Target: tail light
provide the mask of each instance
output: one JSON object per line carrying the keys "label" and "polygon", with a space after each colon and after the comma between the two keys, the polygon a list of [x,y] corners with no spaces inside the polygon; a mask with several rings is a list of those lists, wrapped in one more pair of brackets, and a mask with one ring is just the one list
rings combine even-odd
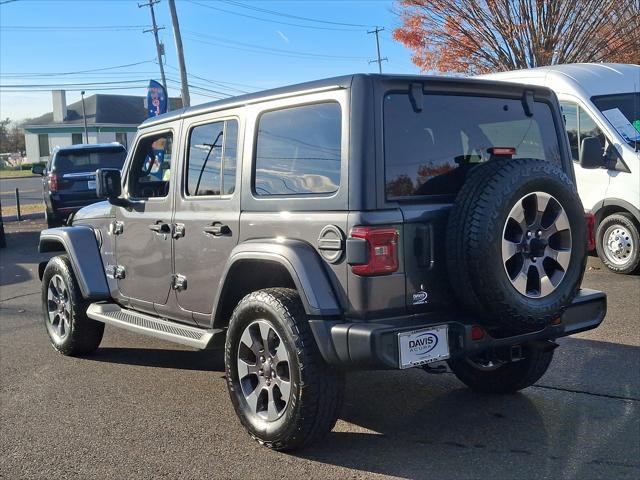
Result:
{"label": "tail light", "polygon": [[49,188],[50,192],[57,192],[59,187],[59,182],[58,175],[55,173],[50,173],[48,179]]}
{"label": "tail light", "polygon": [[352,270],[354,274],[362,276],[372,276],[388,274],[395,272],[398,268],[398,242],[399,236],[398,231],[394,228],[356,227],[351,230],[351,237],[365,240],[367,254],[366,259],[366,263],[352,265]]}
{"label": "tail light", "polygon": [[585,213],[586,226],[587,236],[587,247],[590,252],[596,248],[595,235],[595,215],[592,213]]}

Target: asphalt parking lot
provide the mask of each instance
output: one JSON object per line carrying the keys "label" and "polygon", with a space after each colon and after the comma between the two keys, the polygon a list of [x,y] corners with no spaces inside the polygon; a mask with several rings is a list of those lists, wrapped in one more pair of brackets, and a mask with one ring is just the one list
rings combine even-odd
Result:
{"label": "asphalt parking lot", "polygon": [[602,328],[562,340],[549,372],[535,385],[516,395],[498,397],[470,393],[452,374],[428,375],[421,371],[351,373],[347,376],[346,399],[338,424],[324,443],[293,454],[273,453],[250,440],[237,421],[227,395],[220,352],[200,352],[108,327],[100,350],[88,358],[67,358],[56,353],[50,346],[41,319],[37,265],[42,256],[37,253],[37,236],[44,223],[40,219],[6,223],[8,247],[0,251],[0,478],[378,478],[483,479],[592,478],[615,479],[640,478],[640,278],[609,274],[597,259],[591,257],[583,286],[605,290],[609,296],[609,313]]}

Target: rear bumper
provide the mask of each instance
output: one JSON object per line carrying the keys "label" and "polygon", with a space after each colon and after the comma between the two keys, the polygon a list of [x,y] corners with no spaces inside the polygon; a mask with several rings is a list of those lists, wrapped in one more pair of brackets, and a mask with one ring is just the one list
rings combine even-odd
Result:
{"label": "rear bumper", "polygon": [[482,340],[472,340],[472,326],[479,324],[475,318],[457,314],[440,312],[436,313],[387,319],[373,322],[351,322],[320,320],[309,320],[318,346],[325,360],[330,364],[353,368],[374,369],[399,369],[398,333],[447,324],[449,328],[449,346],[451,358],[479,353],[491,349],[521,345],[537,341],[552,340],[599,327],[604,319],[607,308],[606,295],[602,292],[583,288],[562,314],[558,324],[550,325],[542,330],[515,336],[496,338],[486,334]]}

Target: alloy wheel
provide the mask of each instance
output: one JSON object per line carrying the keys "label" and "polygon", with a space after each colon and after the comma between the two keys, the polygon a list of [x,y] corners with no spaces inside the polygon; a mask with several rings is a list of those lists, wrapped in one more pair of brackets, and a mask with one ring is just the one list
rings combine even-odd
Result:
{"label": "alloy wheel", "polygon": [[242,333],[237,354],[237,368],[242,394],[251,412],[263,420],[271,422],[280,418],[285,411],[290,399],[291,392],[290,359],[289,354],[281,338],[270,323],[265,320],[256,320],[247,326]]}
{"label": "alloy wheel", "polygon": [[47,292],[47,309],[48,317],[47,328],[50,333],[56,342],[60,343],[69,335],[71,327],[71,305],[68,288],[63,279],[59,274],[55,274],[49,281]]}
{"label": "alloy wheel", "polygon": [[561,204],[552,196],[544,192],[533,192],[522,197],[511,210],[505,223],[502,240],[502,258],[505,270],[512,285],[521,294],[531,298],[543,298],[554,292],[564,278],[570,262],[572,240],[568,216]]}

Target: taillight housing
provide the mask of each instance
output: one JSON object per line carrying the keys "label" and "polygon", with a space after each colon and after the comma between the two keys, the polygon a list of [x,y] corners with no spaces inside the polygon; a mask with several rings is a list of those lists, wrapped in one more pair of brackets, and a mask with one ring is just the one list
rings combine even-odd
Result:
{"label": "taillight housing", "polygon": [[59,182],[58,175],[55,173],[50,173],[48,177],[48,183],[50,192],[57,192],[59,187]]}
{"label": "taillight housing", "polygon": [[351,231],[351,237],[365,240],[367,253],[366,263],[360,264],[355,264],[351,266],[353,274],[362,276],[374,276],[388,274],[392,273],[398,270],[398,247],[399,235],[397,229],[386,227],[382,228],[378,227],[354,227]]}
{"label": "taillight housing", "polygon": [[586,226],[587,238],[587,247],[590,252],[596,248],[595,233],[595,215],[592,213],[585,213]]}

